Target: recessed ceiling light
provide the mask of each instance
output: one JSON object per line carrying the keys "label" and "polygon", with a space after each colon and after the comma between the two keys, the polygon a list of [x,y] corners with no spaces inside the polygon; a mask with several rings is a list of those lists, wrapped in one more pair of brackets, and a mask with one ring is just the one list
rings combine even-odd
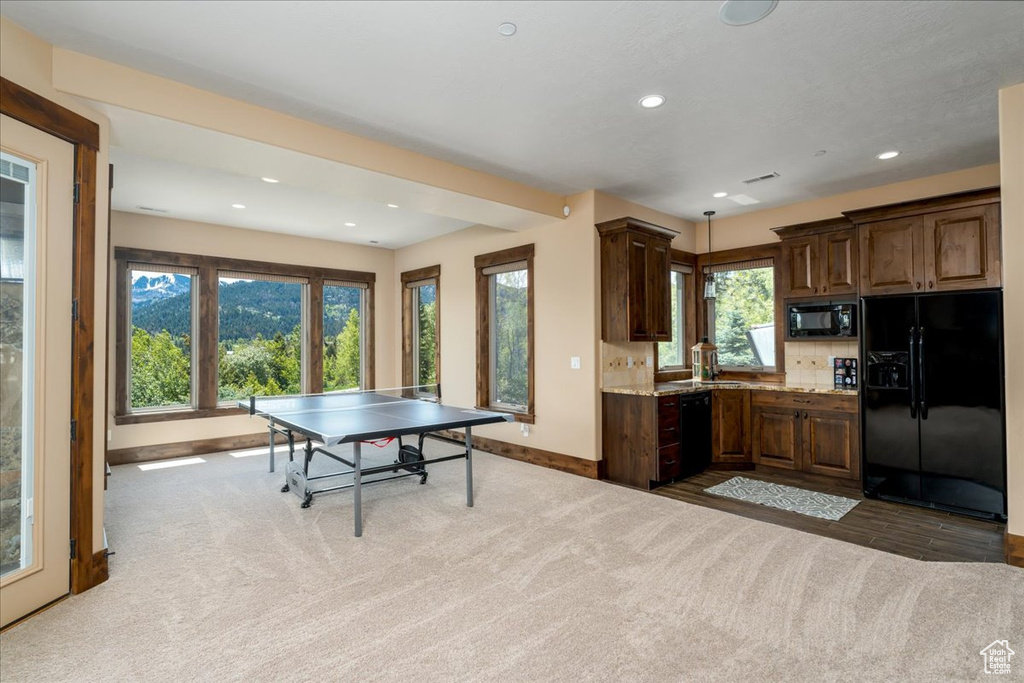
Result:
{"label": "recessed ceiling light", "polygon": [[717,192],[713,194],[714,199],[715,198],[723,198],[729,195],[728,194],[727,192]]}
{"label": "recessed ceiling light", "polygon": [[662,106],[665,101],[665,97],[657,94],[643,96],[639,101],[640,106],[644,108],[656,108]]}
{"label": "recessed ceiling light", "polygon": [[748,25],[761,20],[773,11],[777,4],[777,0],[727,0],[720,6],[719,17],[722,22],[731,26],[739,26]]}
{"label": "recessed ceiling light", "polygon": [[498,26],[498,30],[499,34],[506,37],[509,37],[515,34],[517,30],[517,26],[513,23],[509,22],[504,22]]}
{"label": "recessed ceiling light", "polygon": [[233,204],[232,203],[232,207],[236,209],[244,209],[247,207],[243,204],[237,203]]}
{"label": "recessed ceiling light", "polygon": [[387,206],[389,208],[399,208],[397,204],[388,203]]}
{"label": "recessed ceiling light", "polygon": [[275,184],[279,182],[279,180],[267,177],[263,177],[260,179],[264,182],[268,183]]}
{"label": "recessed ceiling light", "polygon": [[891,159],[897,157],[901,152],[893,150],[891,151],[887,151],[876,155],[876,159],[885,160]]}
{"label": "recessed ceiling light", "polygon": [[356,227],[356,223],[352,222],[346,222],[344,225],[347,227]]}

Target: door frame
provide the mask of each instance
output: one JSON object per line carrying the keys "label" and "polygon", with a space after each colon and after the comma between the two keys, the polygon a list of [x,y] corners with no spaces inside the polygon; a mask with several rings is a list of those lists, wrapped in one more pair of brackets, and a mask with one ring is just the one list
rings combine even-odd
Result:
{"label": "door frame", "polygon": [[72,281],[72,298],[77,304],[77,317],[72,324],[72,379],[71,416],[76,426],[75,438],[71,443],[71,541],[76,551],[70,560],[70,587],[72,593],[80,593],[107,580],[109,576],[106,548],[93,554],[94,452],[93,443],[95,410],[94,381],[95,351],[95,310],[97,154],[99,150],[99,124],[4,78],[0,77],[0,113],[68,142],[74,146],[74,177],[77,193],[74,209]]}

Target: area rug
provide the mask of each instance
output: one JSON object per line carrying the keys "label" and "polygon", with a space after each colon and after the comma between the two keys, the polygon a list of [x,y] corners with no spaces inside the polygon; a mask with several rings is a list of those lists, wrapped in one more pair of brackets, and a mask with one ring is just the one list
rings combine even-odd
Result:
{"label": "area rug", "polygon": [[858,504],[857,500],[794,487],[738,476],[704,490],[712,494],[736,499],[833,521],[840,519]]}

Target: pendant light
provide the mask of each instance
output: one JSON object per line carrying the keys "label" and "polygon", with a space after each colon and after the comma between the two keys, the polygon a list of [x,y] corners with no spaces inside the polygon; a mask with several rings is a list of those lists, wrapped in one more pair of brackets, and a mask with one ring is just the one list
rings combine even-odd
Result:
{"label": "pendant light", "polygon": [[[705,333],[701,341],[691,348],[691,364],[693,380],[697,382],[706,381],[714,381],[719,375],[717,346],[709,341],[707,332],[709,328],[708,313],[709,304],[705,303],[704,310],[704,327]],[[716,289],[714,272],[705,272],[704,297],[705,302],[716,299]],[[708,271],[711,270],[712,253],[711,248],[711,218],[716,211],[707,211],[703,213],[707,217],[708,225]]]}
{"label": "pendant light", "polygon": [[711,269],[712,252],[711,233],[711,217],[717,212],[713,211],[705,211],[704,214],[707,218],[708,232],[708,271],[705,275],[704,286],[704,300],[712,300],[716,298],[716,289],[715,276]]}

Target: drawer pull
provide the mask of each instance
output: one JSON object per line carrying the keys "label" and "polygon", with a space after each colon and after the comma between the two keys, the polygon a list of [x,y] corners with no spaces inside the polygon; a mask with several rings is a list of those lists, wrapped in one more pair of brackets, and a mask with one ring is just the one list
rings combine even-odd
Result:
{"label": "drawer pull", "polygon": [[809,404],[813,401],[809,399],[794,399],[794,402],[805,404]]}
{"label": "drawer pull", "polygon": [[674,402],[665,402],[663,407],[672,407],[676,406],[676,403]]}
{"label": "drawer pull", "polygon": [[669,461],[665,461],[663,464],[666,466],[670,466],[676,464],[677,461],[676,460],[673,460]]}

